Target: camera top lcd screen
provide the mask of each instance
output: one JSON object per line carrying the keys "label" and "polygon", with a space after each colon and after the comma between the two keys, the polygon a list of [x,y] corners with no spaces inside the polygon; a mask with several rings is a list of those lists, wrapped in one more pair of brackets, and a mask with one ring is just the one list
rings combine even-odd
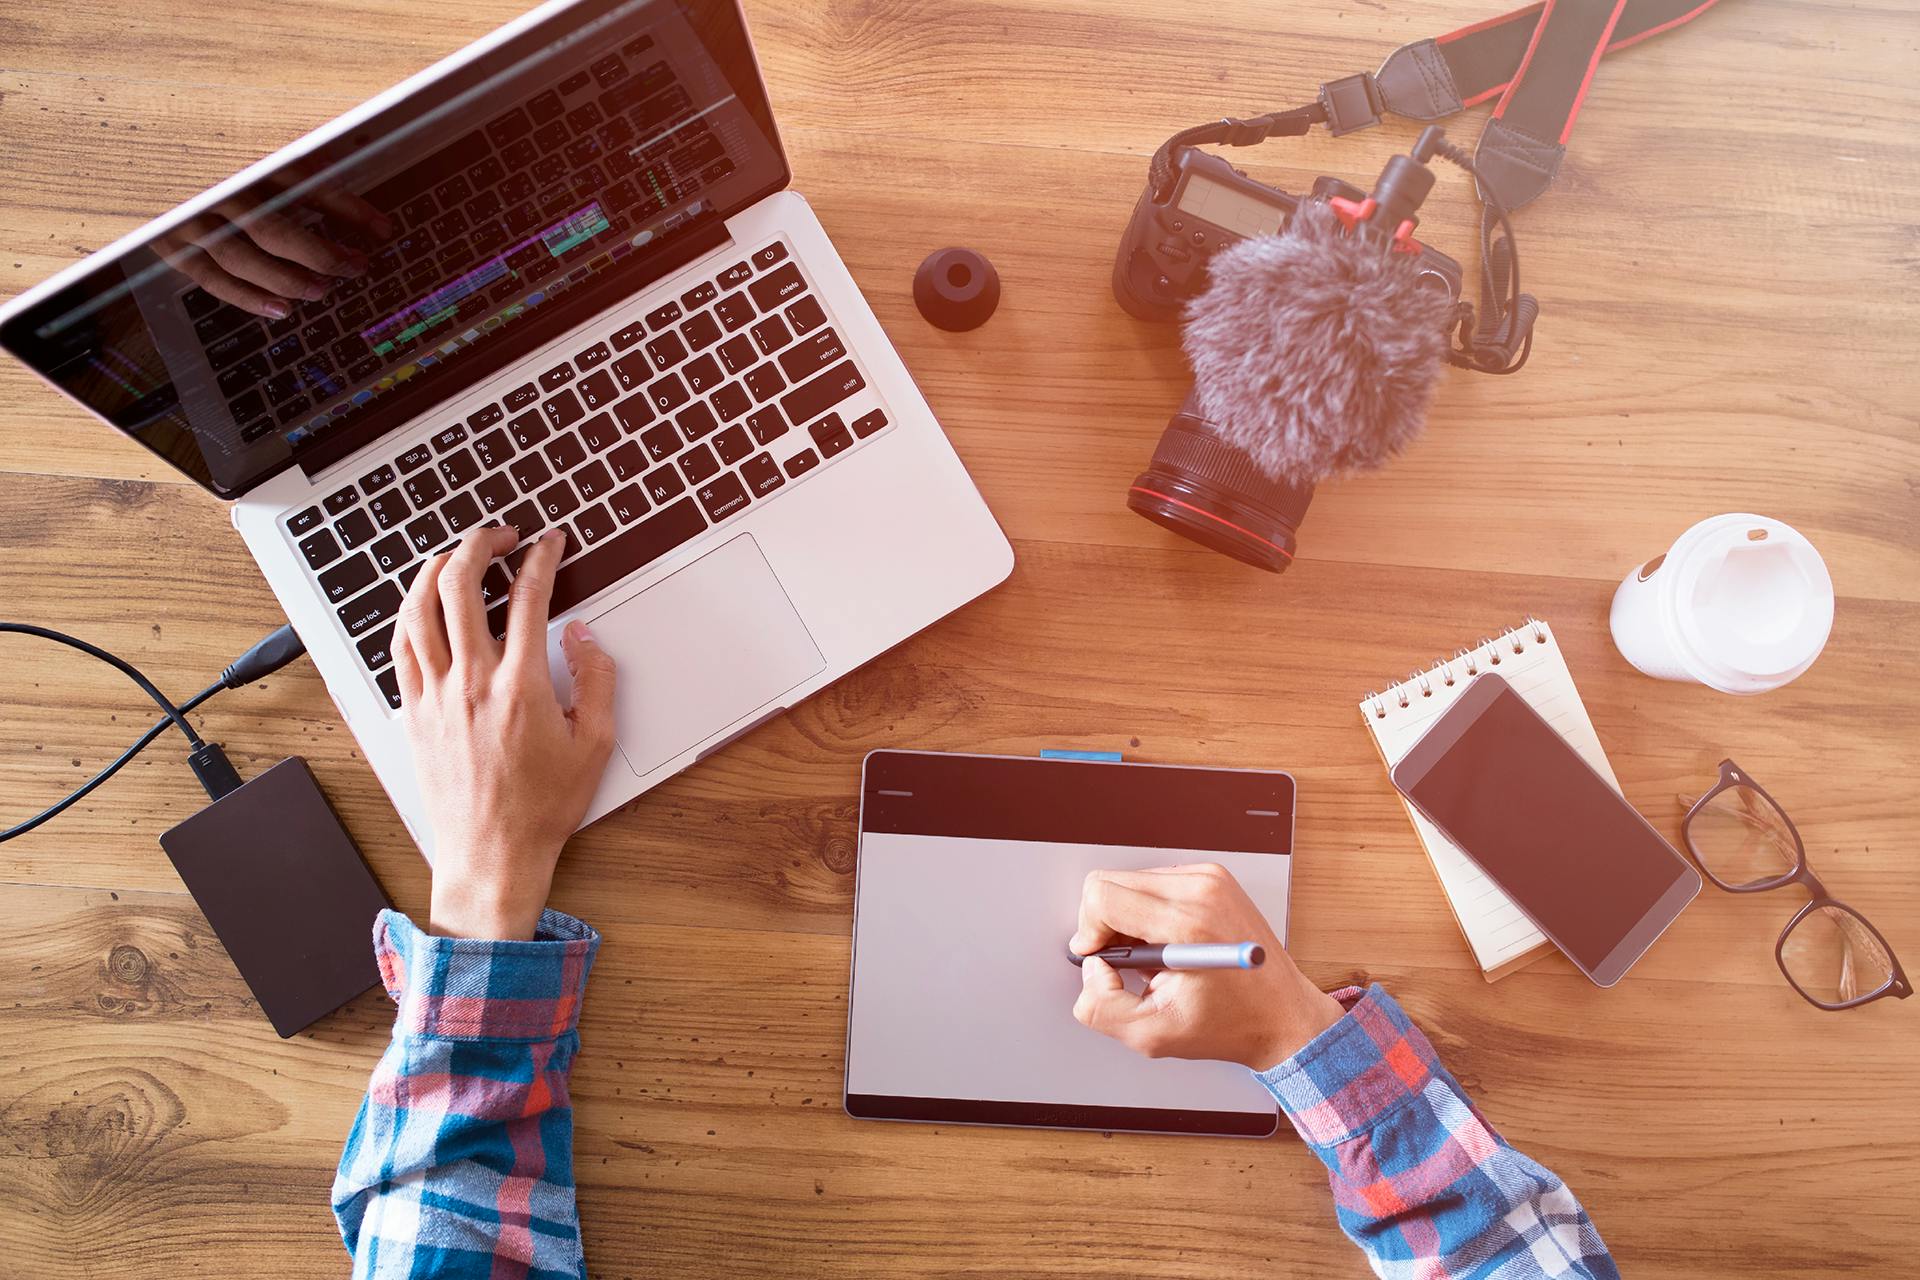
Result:
{"label": "camera top lcd screen", "polygon": [[1241,190],[1196,173],[1189,173],[1176,201],[1176,208],[1244,237],[1272,234],[1279,230],[1285,216],[1284,211],[1275,205],[1252,196]]}

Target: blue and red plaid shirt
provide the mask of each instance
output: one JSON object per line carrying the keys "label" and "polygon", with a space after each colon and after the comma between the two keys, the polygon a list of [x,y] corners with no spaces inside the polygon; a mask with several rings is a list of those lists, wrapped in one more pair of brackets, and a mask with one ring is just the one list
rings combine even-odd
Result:
{"label": "blue and red plaid shirt", "polygon": [[[398,912],[381,912],[373,935],[385,986],[398,1005],[394,1035],[377,1068],[346,1145],[333,1189],[334,1210],[357,1277],[560,1280],[586,1276],[575,1198],[568,1074],[578,1046],[578,1012],[599,938],[585,923],[549,909],[532,942],[461,940],[427,934]],[[1340,1224],[1381,1276],[1434,1278],[1617,1277],[1615,1265],[1579,1203],[1555,1175],[1508,1145],[1478,1113],[1422,1035],[1380,986],[1335,993],[1349,1013],[1293,1057],[1259,1076],[1329,1173]]]}

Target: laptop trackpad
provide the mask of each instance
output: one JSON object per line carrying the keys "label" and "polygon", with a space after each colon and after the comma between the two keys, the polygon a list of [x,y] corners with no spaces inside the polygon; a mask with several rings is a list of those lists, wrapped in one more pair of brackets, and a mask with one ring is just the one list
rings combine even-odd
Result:
{"label": "laptop trackpad", "polygon": [[615,711],[617,742],[632,770],[642,776],[763,707],[825,668],[824,658],[751,535],[741,535],[634,597],[588,620],[594,635],[618,663]]}

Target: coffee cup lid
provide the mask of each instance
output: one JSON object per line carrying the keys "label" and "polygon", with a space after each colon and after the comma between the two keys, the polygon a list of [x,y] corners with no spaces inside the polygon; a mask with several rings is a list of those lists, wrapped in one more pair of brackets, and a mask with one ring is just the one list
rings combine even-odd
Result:
{"label": "coffee cup lid", "polygon": [[1734,685],[1784,683],[1817,657],[1830,632],[1834,610],[1833,585],[1824,562],[1810,542],[1790,526],[1763,516],[1724,516],[1695,527],[1692,545],[1683,548],[1673,599],[1676,618],[1687,649],[1705,671],[1720,678],[1708,683]]}

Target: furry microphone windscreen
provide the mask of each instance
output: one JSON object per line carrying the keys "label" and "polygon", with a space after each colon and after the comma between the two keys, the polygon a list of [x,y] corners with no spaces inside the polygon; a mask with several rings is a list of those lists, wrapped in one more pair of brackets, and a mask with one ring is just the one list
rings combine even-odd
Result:
{"label": "furry microphone windscreen", "polygon": [[1379,246],[1348,235],[1332,209],[1318,201],[1302,201],[1284,233],[1242,240],[1212,258],[1209,287],[1187,305],[1184,345],[1195,376],[1198,404],[1222,438],[1244,450],[1267,475],[1301,485],[1380,466],[1416,437],[1443,369],[1453,302],[1446,292],[1422,281],[1411,255],[1382,253]]}

